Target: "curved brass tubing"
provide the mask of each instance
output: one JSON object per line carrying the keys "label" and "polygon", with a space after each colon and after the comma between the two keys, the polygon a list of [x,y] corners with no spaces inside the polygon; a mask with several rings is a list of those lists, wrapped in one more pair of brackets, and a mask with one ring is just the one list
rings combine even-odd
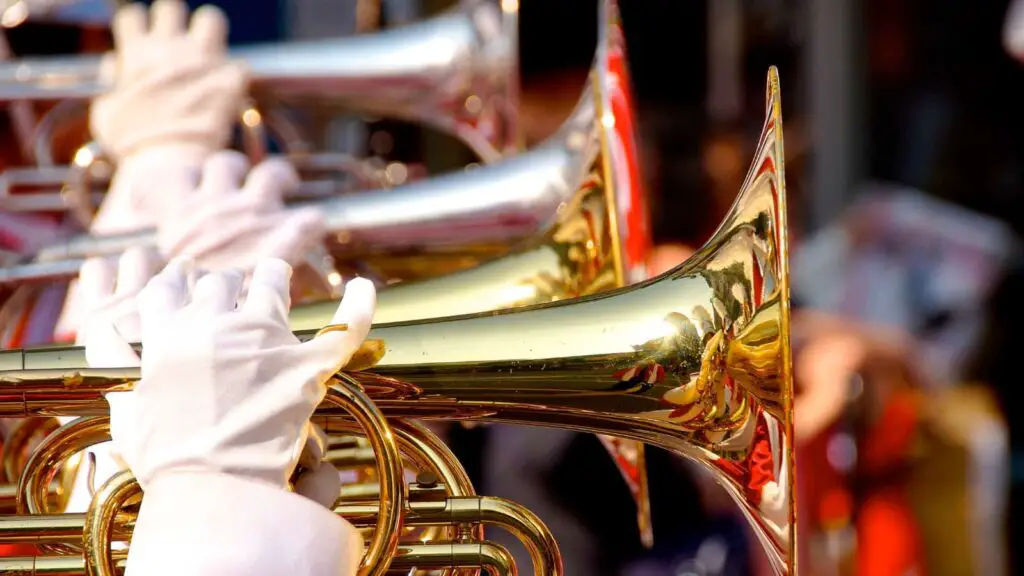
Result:
{"label": "curved brass tubing", "polygon": [[[19,479],[17,497],[17,514],[47,514],[61,511],[62,506],[52,506],[53,502],[50,496],[50,487],[59,471],[66,468],[63,463],[85,448],[109,440],[109,417],[84,417],[69,422],[45,438],[31,455]],[[62,543],[40,544],[41,549],[45,552],[76,555],[81,553],[81,547]]]}
{"label": "curved brass tubing", "polygon": [[[400,546],[389,567],[396,569],[429,568],[439,569],[444,567],[485,569],[491,576],[518,576],[513,559],[506,549],[497,544],[488,542],[460,543],[439,542],[437,543]],[[32,557],[0,557],[0,576],[87,576],[86,563],[82,556],[36,556]],[[122,552],[113,554],[116,571],[122,573],[126,563],[126,555]]]}
{"label": "curved brass tubing", "polygon": [[[111,573],[105,570],[93,571],[91,566],[107,562],[100,541],[129,541],[135,518],[131,513],[120,513],[120,503],[138,494],[138,486],[128,472],[122,472],[102,487],[93,501],[98,505],[85,514],[66,514],[0,517],[0,541],[7,543],[59,543],[86,542],[86,557],[91,558],[87,574],[94,576]],[[422,500],[410,501],[403,524],[411,526],[445,526],[483,522],[505,529],[519,537],[531,555],[533,573],[538,576],[562,576],[564,572],[557,542],[541,520],[521,505],[504,499],[488,497],[449,497],[442,500],[431,499],[428,493]],[[376,526],[379,507],[368,503],[336,505],[335,511],[361,529]],[[469,546],[480,545],[481,541],[471,539],[455,542],[438,541],[444,545]],[[421,568],[459,568],[466,565],[411,565]],[[400,545],[398,558],[407,546]],[[391,568],[399,567],[393,560]],[[484,567],[469,563],[474,568]]]}
{"label": "curved brass tubing", "polygon": [[50,417],[25,418],[18,422],[5,437],[0,455],[3,466],[4,481],[11,481],[18,478],[31,452],[32,441],[40,436],[45,437],[60,427],[58,419]]}
{"label": "curved brass tubing", "polygon": [[[402,526],[402,516],[407,500],[407,491],[402,473],[401,460],[394,434],[385,419],[357,382],[343,373],[333,376],[324,401],[350,413],[360,428],[367,431],[367,438],[377,456],[376,463],[380,489],[381,514],[359,569],[359,576],[383,576],[398,550],[398,536]],[[86,514],[84,537],[88,576],[114,576],[116,564],[110,549],[116,516],[124,503],[141,492],[130,471],[122,471],[106,482],[95,495]],[[109,439],[109,418],[95,418],[80,427],[93,433],[89,440],[105,441]],[[55,441],[50,452],[55,456],[72,448],[72,444]],[[35,492],[22,492],[32,494],[39,491],[37,486],[28,486],[26,481],[25,488]],[[60,465],[60,460],[50,459],[51,470]],[[34,477],[45,477],[41,471]]]}
{"label": "curved brass tubing", "polygon": [[[34,441],[39,438],[44,439],[61,427],[57,418],[47,417],[22,419],[13,428],[4,440],[0,458],[2,462],[2,475],[4,484],[0,484],[0,511],[15,511],[17,504],[17,481],[34,449]],[[51,483],[46,503],[60,511],[66,506],[81,460],[79,456],[75,455],[67,459],[56,480]]]}
{"label": "curved brass tubing", "polygon": [[[405,526],[425,526],[481,522],[503,528],[518,537],[530,553],[533,566],[533,573],[537,576],[562,576],[564,572],[560,550],[554,537],[544,523],[531,511],[519,504],[504,499],[484,496],[469,497],[451,497],[439,502],[410,502],[404,521]],[[357,527],[369,527],[375,525],[377,514],[376,506],[370,504],[342,504],[334,510]]]}

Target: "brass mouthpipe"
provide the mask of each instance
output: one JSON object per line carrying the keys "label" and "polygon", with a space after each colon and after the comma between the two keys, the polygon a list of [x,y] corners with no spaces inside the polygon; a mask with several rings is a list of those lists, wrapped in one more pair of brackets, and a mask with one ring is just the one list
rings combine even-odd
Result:
{"label": "brass mouthpipe", "polygon": [[[478,568],[486,571],[493,576],[517,576],[517,571],[512,558],[506,549],[497,544],[489,542],[458,543],[443,542],[426,544],[402,545],[390,565],[391,568],[405,570],[416,568]],[[81,556],[0,557],[0,576],[86,576],[85,561]],[[115,552],[114,557],[118,573],[122,573],[126,563],[126,555],[122,552]]]}

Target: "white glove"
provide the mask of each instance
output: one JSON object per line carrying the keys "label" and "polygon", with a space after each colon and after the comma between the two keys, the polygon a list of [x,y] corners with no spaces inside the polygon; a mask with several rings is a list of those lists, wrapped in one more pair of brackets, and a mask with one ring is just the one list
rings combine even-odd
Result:
{"label": "white glove", "polygon": [[187,31],[188,7],[179,0],[156,0],[148,13],[142,4],[129,4],[118,10],[112,23],[116,52],[104,58],[100,76],[114,88],[93,101],[90,112],[90,126],[94,139],[118,167],[110,189],[90,228],[93,233],[109,234],[129,232],[155,225],[174,205],[181,188],[192,189],[203,161],[209,154],[226,146],[241,109],[248,82],[244,66],[227,58],[227,22],[221,10],[209,5],[197,10]]}
{"label": "white glove", "polygon": [[[144,489],[163,476],[188,473],[233,475],[285,488],[309,435],[309,417],[325,395],[324,381],[349,361],[367,335],[375,306],[375,291],[371,282],[359,278],[350,282],[332,323],[348,323],[349,331],[329,333],[301,345],[288,328],[290,267],[282,261],[269,258],[258,263],[245,302],[237,306],[243,276],[237,272],[213,272],[201,277],[189,291],[185,261],[175,261],[151,281],[138,297],[143,342],[142,379],[131,393],[109,393],[112,438]],[[117,343],[125,356],[131,349],[126,339]]]}
{"label": "white glove", "polygon": [[[134,299],[158,269],[161,261],[154,250],[132,249],[123,254],[119,262],[100,258],[90,259],[82,267],[79,278],[78,294],[86,311],[86,319],[77,334],[76,345],[86,345],[86,359],[91,368],[104,368],[138,366],[138,357],[133,353],[127,355],[122,347],[105,345],[112,337],[138,343],[141,336],[141,328]],[[88,450],[95,458],[95,488],[99,486],[123,468],[109,442],[93,446]],[[88,508],[92,496],[89,484],[90,468],[84,461],[79,468],[65,511],[71,513],[83,513]],[[59,421],[64,424],[75,418],[63,417]],[[90,333],[89,327],[95,327],[100,333]]]}
{"label": "white glove", "polygon": [[[87,304],[88,319],[79,332],[76,344],[85,346],[86,358],[91,368],[139,366],[139,359],[131,348],[123,346],[123,342],[141,342],[141,324],[135,298],[159,268],[160,260],[153,250],[133,249],[124,253],[117,264],[110,260],[99,258],[91,259],[84,264],[80,276],[80,295]],[[326,449],[327,437],[319,428],[311,424],[309,438],[300,459],[306,471],[296,482],[296,491],[330,509],[340,493],[341,477],[332,466],[320,464]],[[124,468],[124,462],[110,442],[89,448],[95,457],[95,488]],[[81,465],[67,508],[66,512],[85,512],[91,499],[88,483],[89,468]],[[60,418],[62,424],[74,418]],[[130,395],[135,392],[120,393]]]}
{"label": "white glove", "polygon": [[246,156],[234,151],[222,151],[214,154],[204,163],[200,184],[181,197],[180,201],[158,224],[158,244],[162,253],[169,259],[185,256],[194,259],[200,267],[209,270],[218,270],[231,267],[251,272],[259,259],[278,258],[294,265],[300,262],[309,251],[322,243],[326,228],[325,219],[317,208],[285,210],[284,196],[299,185],[299,178],[293,166],[282,158],[267,159],[251,169]]}
{"label": "white glove", "polygon": [[[157,576],[186,573],[196,576],[267,574],[310,576],[354,574],[363,551],[362,537],[349,523],[321,506],[283,489],[304,444],[323,450],[324,442],[305,442],[311,428],[308,419],[325,394],[324,380],[346,363],[368,333],[375,305],[374,285],[364,280],[351,281],[332,323],[348,323],[348,332],[333,332],[300,344],[288,329],[290,267],[281,260],[259,261],[245,302],[237,303],[242,278],[239,272],[214,272],[201,277],[190,291],[186,262],[176,261],[150,282],[138,297],[144,354],[142,378],[133,392],[109,393],[112,436],[146,493],[132,539],[126,575]],[[89,327],[89,342],[102,338],[111,358],[138,360],[129,344],[109,325]],[[320,487],[321,503],[334,500],[337,473],[325,465],[298,483],[308,490]]]}
{"label": "white glove", "polygon": [[188,27],[188,5],[180,0],[155,0],[147,15],[145,5],[138,3],[127,4],[116,12],[112,25],[116,53],[106,56],[101,67],[101,79],[114,83],[112,91],[93,100],[90,127],[94,137],[104,150],[119,162],[142,148],[171,144],[196,146],[206,153],[225,147],[241,110],[242,100],[247,87],[247,73],[242,64],[228,60],[227,52],[227,21],[221,9],[207,5],[196,11]]}

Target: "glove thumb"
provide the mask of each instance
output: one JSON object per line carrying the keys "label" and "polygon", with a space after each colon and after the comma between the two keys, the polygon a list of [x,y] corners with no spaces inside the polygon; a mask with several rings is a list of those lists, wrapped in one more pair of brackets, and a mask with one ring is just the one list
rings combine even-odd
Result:
{"label": "glove thumb", "polygon": [[320,504],[329,510],[333,509],[335,503],[339,497],[342,483],[340,474],[334,466],[328,463],[323,463],[317,467],[301,474],[295,483],[295,492]]}

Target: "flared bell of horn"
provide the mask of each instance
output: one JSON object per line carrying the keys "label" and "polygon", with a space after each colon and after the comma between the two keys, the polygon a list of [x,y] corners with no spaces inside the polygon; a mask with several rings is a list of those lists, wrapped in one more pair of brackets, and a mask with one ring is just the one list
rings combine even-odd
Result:
{"label": "flared bell of horn", "polygon": [[[367,346],[384,352],[376,366],[351,374],[385,413],[395,417],[474,420],[555,427],[638,440],[670,450],[709,469],[744,513],[777,574],[793,574],[796,568],[795,511],[793,495],[792,371],[789,335],[790,306],[782,127],[777,71],[773,67],[768,75],[767,116],[750,171],[730,211],[712,238],[687,261],[652,280],[596,295],[506,311],[374,326]],[[87,369],[80,347],[0,352],[0,416],[105,414],[102,391],[129,386],[140,377],[138,368]],[[325,406],[318,413],[321,418],[337,413]],[[299,336],[313,338],[313,330]]]}
{"label": "flared bell of horn", "polygon": [[[463,0],[454,7],[433,18],[391,30],[345,38],[252,46],[233,50],[231,56],[245,62],[251,70],[254,91],[278,101],[309,101],[319,104],[332,104],[363,112],[424,123],[462,139],[484,162],[491,162],[521,149],[518,121],[518,3],[492,0]],[[99,77],[100,57],[86,55],[52,58],[27,58],[0,65],[0,97],[1,101],[82,99],[96,97],[108,88]]]}

